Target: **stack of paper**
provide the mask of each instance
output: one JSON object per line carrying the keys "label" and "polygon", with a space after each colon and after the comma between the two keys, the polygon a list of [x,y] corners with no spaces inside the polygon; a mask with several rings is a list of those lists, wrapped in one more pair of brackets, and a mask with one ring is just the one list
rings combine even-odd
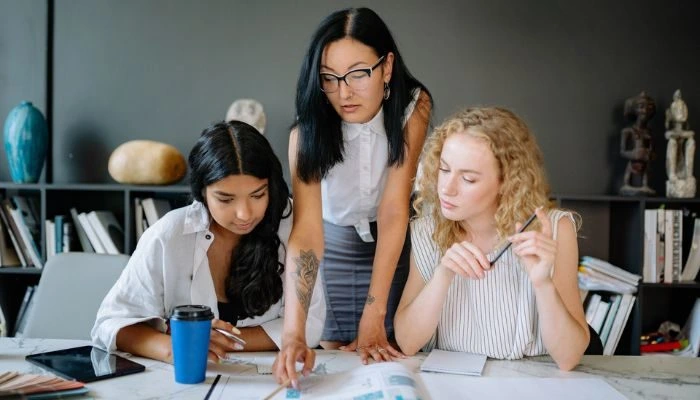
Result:
{"label": "stack of paper", "polygon": [[421,371],[426,372],[434,372],[477,376],[481,375],[487,359],[485,355],[462,352],[457,352],[440,350],[434,349],[428,356],[421,365]]}

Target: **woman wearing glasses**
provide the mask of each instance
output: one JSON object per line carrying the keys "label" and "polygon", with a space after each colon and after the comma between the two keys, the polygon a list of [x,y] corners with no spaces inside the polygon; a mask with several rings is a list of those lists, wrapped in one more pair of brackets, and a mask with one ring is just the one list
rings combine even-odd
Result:
{"label": "woman wearing glasses", "polygon": [[341,348],[348,351],[357,351],[365,364],[370,356],[378,362],[402,356],[388,341],[393,331],[393,318],[408,272],[409,241],[407,233],[410,196],[418,159],[423,146],[432,106],[428,90],[409,73],[388,28],[376,13],[366,8],[339,10],[322,21],[313,36],[298,79],[296,102],[297,121],[290,135],[289,156],[294,198],[294,220],[287,256],[287,285],[293,289],[286,296],[285,339],[274,371],[280,383],[289,378],[296,384],[295,361],[305,361],[304,373],[313,366],[314,354],[306,345],[304,329],[309,301],[319,268],[326,296],[327,312],[322,344],[326,348]]}

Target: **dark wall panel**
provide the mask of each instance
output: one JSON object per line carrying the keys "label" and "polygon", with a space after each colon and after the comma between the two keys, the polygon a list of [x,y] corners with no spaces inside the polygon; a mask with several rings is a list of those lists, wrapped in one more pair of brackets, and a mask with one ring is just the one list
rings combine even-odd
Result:
{"label": "dark wall panel", "polygon": [[[655,141],[660,151],[651,176],[654,187],[662,189],[664,177],[663,112],[676,88],[681,88],[690,109],[690,123],[700,127],[700,45],[695,2],[673,0],[665,2],[651,1],[588,2],[444,1],[434,2],[385,0],[370,3],[388,22],[413,73],[432,90],[436,105],[436,123],[465,105],[502,105],[514,109],[530,123],[543,149],[554,191],[572,193],[609,193],[617,188],[625,164],[618,155],[623,100],[645,89],[657,100],[658,112],[653,122]],[[282,1],[249,2],[237,1],[126,1],[63,0],[56,3],[55,62],[55,121],[54,172],[55,182],[110,182],[106,167],[108,155],[118,144],[131,139],[153,139],[173,144],[186,154],[203,126],[223,117],[228,106],[235,98],[252,97],[262,101],[268,115],[268,136],[286,166],[287,130],[292,121],[295,81],[309,36],[324,15],[347,4],[316,0],[297,3]]]}
{"label": "dark wall panel", "polygon": [[[0,0],[0,133],[4,128],[5,120],[10,110],[25,100],[31,101],[42,113],[46,114],[46,75],[47,11],[46,0]],[[0,181],[11,181],[8,165],[3,145],[0,145]]]}

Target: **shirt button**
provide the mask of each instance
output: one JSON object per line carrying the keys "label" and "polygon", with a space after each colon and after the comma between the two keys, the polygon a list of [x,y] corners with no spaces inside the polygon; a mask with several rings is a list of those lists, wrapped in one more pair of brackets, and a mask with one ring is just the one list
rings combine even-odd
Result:
{"label": "shirt button", "polygon": [[211,238],[211,235],[209,234],[208,234],[204,237],[208,240],[212,239]]}

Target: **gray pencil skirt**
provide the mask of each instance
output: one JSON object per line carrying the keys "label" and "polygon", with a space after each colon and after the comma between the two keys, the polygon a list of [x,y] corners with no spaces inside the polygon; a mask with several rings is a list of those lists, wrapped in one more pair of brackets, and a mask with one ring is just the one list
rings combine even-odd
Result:
{"label": "gray pencil skirt", "polygon": [[[348,342],[355,339],[366,300],[370,282],[376,245],[376,241],[369,243],[362,241],[353,226],[339,226],[324,221],[325,246],[323,259],[320,268],[327,305],[327,311],[322,340]],[[410,251],[410,234],[407,229],[405,241],[392,283],[388,299],[385,326],[388,338],[393,338],[393,318],[401,296],[408,275]],[[370,226],[373,237],[377,239],[377,230],[376,223],[371,223]]]}

